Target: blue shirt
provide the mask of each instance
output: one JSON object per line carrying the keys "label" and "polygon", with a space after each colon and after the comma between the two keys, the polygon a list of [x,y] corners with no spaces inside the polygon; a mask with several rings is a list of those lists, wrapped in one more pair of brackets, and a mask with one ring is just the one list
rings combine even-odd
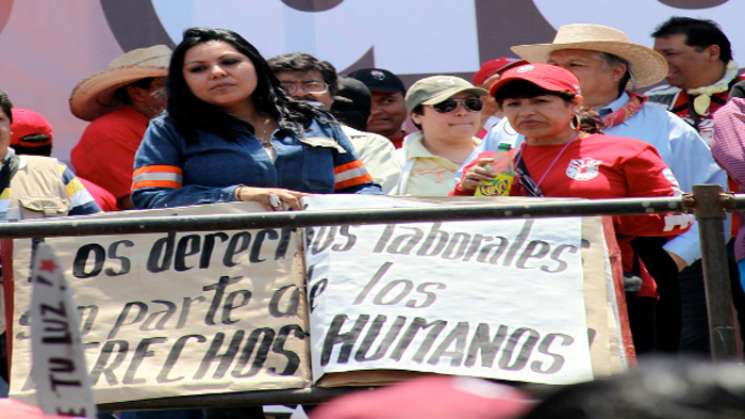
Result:
{"label": "blue shirt", "polygon": [[[726,190],[727,186],[726,173],[715,163],[709,147],[696,130],[679,117],[667,111],[662,105],[647,102],[636,114],[622,123],[603,131],[609,135],[636,138],[653,145],[658,151],[664,161],[670,168],[683,192],[691,192],[694,184],[719,184]],[[524,141],[524,137],[516,132],[505,117],[500,123],[490,130],[481,143],[455,175],[460,180],[463,167],[475,158],[481,151],[496,151],[499,143],[506,143],[516,147]],[[689,230],[665,244],[665,249],[678,255],[690,264],[701,258],[697,223],[693,223]],[[612,111],[618,110],[629,101],[628,93],[623,93],[620,97],[600,109],[608,108]]]}
{"label": "blue shirt", "polygon": [[355,157],[352,145],[337,125],[314,122],[306,129],[302,138],[287,129],[278,129],[272,134],[271,143],[277,158],[272,159],[260,142],[247,128],[236,128],[238,133],[236,140],[225,139],[211,132],[199,131],[197,142],[189,143],[166,114],[151,121],[136,155],[131,199],[137,208],[156,208],[235,201],[235,190],[242,185],[258,187],[275,187],[311,193],[380,193],[379,185],[375,185],[361,162]]}

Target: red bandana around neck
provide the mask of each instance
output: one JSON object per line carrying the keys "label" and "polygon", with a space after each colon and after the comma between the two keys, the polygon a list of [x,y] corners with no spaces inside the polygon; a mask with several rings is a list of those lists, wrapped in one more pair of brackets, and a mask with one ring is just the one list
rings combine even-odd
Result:
{"label": "red bandana around neck", "polygon": [[606,129],[619,125],[633,116],[641,110],[648,97],[631,92],[627,92],[629,99],[625,105],[617,110],[603,117],[602,120]]}

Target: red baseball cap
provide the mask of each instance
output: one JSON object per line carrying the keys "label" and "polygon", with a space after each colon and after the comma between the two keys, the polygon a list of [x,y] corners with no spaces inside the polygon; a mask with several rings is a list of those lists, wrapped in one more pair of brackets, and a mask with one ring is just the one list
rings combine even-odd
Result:
{"label": "red baseball cap", "polygon": [[[11,131],[12,129],[11,146],[18,145],[28,147],[37,147],[51,144],[53,135],[51,124],[40,114],[32,110],[20,108],[12,108],[12,120]],[[35,136],[30,140],[25,140],[26,136]]]}
{"label": "red baseball cap", "polygon": [[50,415],[44,414],[42,410],[35,406],[29,405],[14,399],[6,398],[2,398],[0,401],[0,412],[2,412],[4,417],[19,419],[70,419],[69,416]]}
{"label": "red baseball cap", "polygon": [[490,87],[490,93],[493,97],[497,91],[509,82],[516,80],[524,80],[534,84],[546,90],[554,92],[563,92],[575,95],[581,95],[579,82],[575,75],[564,68],[552,65],[540,63],[531,63],[512,68],[503,73],[499,80]]}
{"label": "red baseball cap", "polygon": [[376,390],[356,393],[338,398],[315,409],[310,415],[311,419],[419,419],[423,418],[434,419],[512,419],[532,408],[532,402],[526,398],[522,392],[508,386],[474,378],[435,375],[415,379]]}
{"label": "red baseball cap", "polygon": [[509,57],[498,57],[498,58],[487,61],[483,63],[478,71],[474,75],[472,79],[474,85],[480,88],[487,79],[495,74],[501,73],[513,67],[528,63],[526,60]]}

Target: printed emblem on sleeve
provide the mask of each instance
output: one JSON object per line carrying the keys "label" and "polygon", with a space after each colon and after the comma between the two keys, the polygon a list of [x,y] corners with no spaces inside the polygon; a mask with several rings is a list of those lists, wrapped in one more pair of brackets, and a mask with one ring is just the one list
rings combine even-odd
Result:
{"label": "printed emblem on sleeve", "polygon": [[593,179],[599,174],[599,167],[602,161],[591,158],[582,158],[580,159],[572,159],[569,164],[565,172],[567,176],[573,179],[581,181],[585,181]]}

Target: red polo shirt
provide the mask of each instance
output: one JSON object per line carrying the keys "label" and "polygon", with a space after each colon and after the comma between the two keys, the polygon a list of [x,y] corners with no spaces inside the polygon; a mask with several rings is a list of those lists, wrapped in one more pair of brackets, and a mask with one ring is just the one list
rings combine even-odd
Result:
{"label": "red polo shirt", "polygon": [[125,197],[130,194],[134,157],[142,139],[150,119],[130,106],[123,106],[92,121],[84,131],[78,143],[71,151],[71,162],[78,175],[91,181],[112,193],[117,198]]}

